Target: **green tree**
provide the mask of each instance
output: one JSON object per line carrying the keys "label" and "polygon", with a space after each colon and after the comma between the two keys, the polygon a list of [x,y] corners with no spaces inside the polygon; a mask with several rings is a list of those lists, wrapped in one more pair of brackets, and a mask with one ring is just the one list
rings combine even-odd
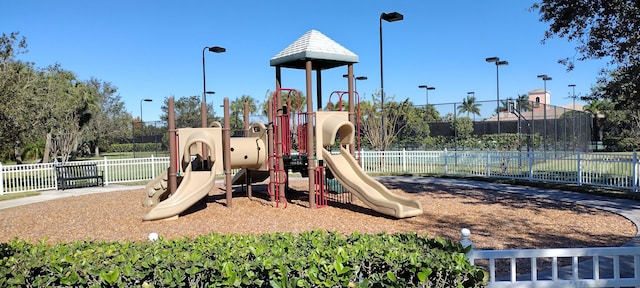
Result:
{"label": "green tree", "polygon": [[8,156],[20,163],[22,162],[21,149],[25,142],[34,141],[38,138],[34,132],[38,123],[33,116],[33,112],[36,108],[37,102],[34,100],[30,91],[35,90],[34,86],[37,82],[38,77],[32,63],[17,61],[16,56],[27,52],[27,45],[25,37],[19,37],[19,32],[13,32],[8,35],[3,33],[0,39],[0,103],[4,104],[0,106],[0,152],[4,155]]}
{"label": "green tree", "polygon": [[[174,106],[175,124],[176,128],[188,128],[186,127],[196,128],[202,126],[201,117],[201,109],[200,111],[201,103],[200,96],[196,95],[191,96],[181,97],[178,99],[174,100]],[[215,116],[215,113],[211,104],[207,103],[207,119],[209,123],[216,121],[220,121],[221,119]],[[169,97],[165,97],[164,102],[161,108],[163,113],[159,116],[162,121],[168,121],[168,101]]]}
{"label": "green tree", "polygon": [[109,82],[102,82],[94,77],[89,80],[84,82],[84,85],[91,91],[97,95],[98,101],[97,109],[93,110],[94,116],[83,131],[84,140],[84,144],[96,157],[100,157],[100,150],[108,148],[111,144],[123,141],[131,136],[130,124],[132,121],[132,116],[126,111],[124,103],[117,92],[117,88]]}
{"label": "green tree", "polygon": [[[292,90],[288,91],[281,91],[279,99],[282,101],[282,106],[287,105],[290,112],[297,111],[303,112],[306,111],[306,96],[299,90]],[[266,93],[266,98],[262,105],[262,109],[263,115],[267,115],[269,102],[274,98],[275,92],[272,92],[268,89]]]}
{"label": "green tree", "polygon": [[380,107],[380,92],[376,92],[371,95],[371,99],[360,102],[360,115],[362,127],[362,133],[364,142],[369,145],[375,150],[385,151],[395,142],[402,131],[407,126],[408,122],[403,119],[413,105],[406,99],[402,102],[394,102],[395,96],[386,99],[385,106],[383,111],[384,115],[384,123],[385,129],[383,129]]}
{"label": "green tree", "polygon": [[593,98],[610,99],[618,109],[636,111],[640,108],[640,48],[640,16],[640,2],[634,1],[541,0],[532,5],[531,10],[539,12],[541,21],[549,24],[549,28],[544,37],[543,41],[557,36],[576,44],[577,58],[573,56],[562,59],[558,62],[565,63],[570,71],[575,65],[575,60],[600,59],[607,59],[612,69],[608,71],[604,70],[602,77],[599,81],[601,88],[588,97]]}
{"label": "green tree", "polygon": [[497,108],[496,106],[495,113],[503,113],[503,112],[508,110],[509,108],[509,102],[510,102],[514,99],[508,98],[506,99],[501,99],[499,104]]}
{"label": "green tree", "polygon": [[451,122],[451,128],[454,129],[456,137],[462,139],[466,139],[470,137],[473,131],[473,121],[468,117],[458,117]]}
{"label": "green tree", "polygon": [[479,107],[482,105],[478,103],[476,103],[476,99],[475,96],[473,96],[467,95],[467,96],[463,101],[461,105],[462,106],[458,106],[458,112],[461,113],[465,113],[466,111],[468,117],[472,114],[480,116],[480,111]]}
{"label": "green tree", "polygon": [[[430,133],[430,127],[428,123],[425,119],[425,113],[424,108],[412,106],[401,108],[404,113],[403,113],[398,120],[396,129],[400,132],[397,135],[397,144],[402,147],[409,148],[415,148],[423,146],[427,144],[427,139]],[[394,102],[393,106],[397,105],[402,106]]]}
{"label": "green tree", "polygon": [[437,122],[442,121],[441,117],[438,110],[437,109],[436,110],[434,105],[430,104],[425,106],[425,113],[423,119],[428,123],[433,122]]}
{"label": "green tree", "polygon": [[[80,131],[89,121],[96,110],[97,98],[95,94],[78,80],[73,72],[62,69],[58,64],[49,66],[43,69],[35,69],[32,64],[15,60],[15,56],[26,52],[27,47],[25,38],[20,39],[17,32],[8,35],[4,34],[0,39],[0,100],[4,104],[0,109],[0,140],[1,150],[6,153],[10,146],[13,150],[13,157],[18,164],[22,162],[22,147],[29,147],[30,154],[42,155],[45,163],[51,155],[59,155],[63,161],[68,160],[77,149]],[[45,151],[33,153],[33,149]]]}
{"label": "green tree", "polygon": [[80,130],[88,124],[98,107],[98,97],[94,90],[80,82],[72,72],[62,69],[58,64],[48,67],[42,71],[41,82],[39,87],[41,91],[34,96],[38,98],[42,110],[36,111],[36,118],[40,120],[46,133],[45,157],[44,162],[51,156],[60,156],[62,161],[66,161],[75,154],[79,143]]}
{"label": "green tree", "polygon": [[590,101],[587,105],[584,106],[584,110],[592,114],[595,120],[594,122],[595,126],[594,128],[597,130],[597,141],[602,141],[604,135],[605,111],[609,109],[610,105],[610,101],[594,99]]}
{"label": "green tree", "polygon": [[230,106],[231,114],[235,115],[231,119],[231,125],[232,129],[239,130],[243,129],[244,124],[243,117],[244,107],[244,103],[247,102],[249,107],[249,115],[254,114],[257,110],[257,101],[249,95],[243,95],[230,102]]}
{"label": "green tree", "polygon": [[526,94],[518,94],[517,101],[516,106],[517,104],[517,109],[521,112],[523,112],[530,111],[532,106],[531,103],[531,101],[529,101],[529,96]]}

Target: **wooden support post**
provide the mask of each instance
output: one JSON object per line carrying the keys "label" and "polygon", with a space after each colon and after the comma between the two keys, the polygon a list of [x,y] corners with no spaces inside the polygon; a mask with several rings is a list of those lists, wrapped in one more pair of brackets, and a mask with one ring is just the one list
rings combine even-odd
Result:
{"label": "wooden support post", "polygon": [[232,185],[231,172],[230,135],[230,131],[231,129],[230,124],[229,105],[229,101],[228,97],[225,97],[223,106],[224,108],[224,115],[223,138],[223,161],[225,178],[226,198],[227,207],[232,209]]}

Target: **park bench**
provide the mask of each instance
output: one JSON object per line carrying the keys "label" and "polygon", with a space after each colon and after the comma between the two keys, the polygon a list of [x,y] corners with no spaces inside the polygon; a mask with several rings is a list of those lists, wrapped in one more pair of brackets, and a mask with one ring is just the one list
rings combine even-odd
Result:
{"label": "park bench", "polygon": [[102,173],[98,169],[96,164],[61,164],[55,166],[58,189],[63,190],[72,188],[76,188],[100,186],[104,186],[104,178]]}

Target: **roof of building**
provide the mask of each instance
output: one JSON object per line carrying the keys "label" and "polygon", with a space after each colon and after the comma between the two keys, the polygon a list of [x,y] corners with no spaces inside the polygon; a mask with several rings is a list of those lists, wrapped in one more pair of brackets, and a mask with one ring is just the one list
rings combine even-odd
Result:
{"label": "roof of building", "polygon": [[298,69],[305,69],[306,61],[312,60],[313,70],[321,69],[321,70],[333,68],[349,64],[357,63],[359,60],[357,55],[320,32],[316,30],[310,30],[275,56],[270,59],[270,66],[279,66]]}
{"label": "roof of building", "polygon": [[[525,119],[531,120],[554,119],[558,119],[565,113],[571,111],[584,111],[584,106],[578,103],[575,104],[575,110],[573,102],[564,106],[560,106],[548,105],[540,104],[536,107],[534,103],[531,104],[534,105],[533,109],[527,109],[526,111],[522,111],[521,114]],[[514,114],[505,111],[500,114],[500,121],[517,121],[518,117]],[[493,115],[493,116],[484,120],[485,121],[497,121],[497,115]]]}

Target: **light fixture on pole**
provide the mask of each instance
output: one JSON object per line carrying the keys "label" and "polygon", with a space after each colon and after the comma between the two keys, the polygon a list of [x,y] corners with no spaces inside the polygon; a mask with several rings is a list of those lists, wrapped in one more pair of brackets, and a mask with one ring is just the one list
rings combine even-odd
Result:
{"label": "light fixture on pole", "polygon": [[573,110],[575,110],[576,109],[575,104],[576,95],[575,94],[575,89],[576,85],[574,84],[569,84],[568,87],[571,87],[573,89],[573,93],[571,97],[573,100]]}
{"label": "light fixture on pole", "polygon": [[420,88],[425,89],[426,93],[426,102],[425,109],[427,109],[428,104],[429,106],[429,101],[428,92],[429,90],[433,90],[437,89],[435,87],[431,87],[427,85],[419,85],[418,88]]}
{"label": "light fixture on pole", "polygon": [[143,123],[143,119],[142,112],[143,112],[142,105],[143,102],[151,102],[154,100],[147,98],[143,99],[141,99],[140,102],[140,122]]}
{"label": "light fixture on pole", "polygon": [[475,92],[471,91],[469,92],[467,92],[467,96],[468,98],[471,97],[475,98]]}
{"label": "light fixture on pole", "polygon": [[217,46],[209,47],[208,46],[203,48],[202,53],[202,63],[203,85],[203,91],[201,107],[201,126],[206,129],[207,125],[207,106],[206,95],[215,93],[207,90],[206,89],[206,84],[205,61],[205,51],[216,53],[221,53],[226,52],[225,48]]}
{"label": "light fixture on pole", "polygon": [[[369,78],[365,76],[356,76],[358,77],[354,77],[354,91],[358,92],[357,87],[357,81],[367,80]],[[343,74],[344,79],[345,78],[348,78],[348,74]]]}
{"label": "light fixture on pole", "polygon": [[[384,146],[385,139],[386,129],[384,121],[384,101],[385,97],[383,75],[383,48],[382,25],[382,20],[389,22],[402,21],[404,18],[403,14],[396,12],[389,13],[381,13],[379,20],[379,35],[380,57],[380,81],[381,103],[381,120],[382,130],[381,141],[383,146]],[[385,147],[380,147],[381,149]]]}
{"label": "light fixture on pole", "polygon": [[545,104],[548,104],[546,100],[547,96],[546,80],[547,81],[553,80],[552,79],[552,78],[545,74],[541,74],[543,75],[538,75],[537,78],[542,79],[544,84],[544,90]]}
{"label": "light fixture on pole", "polygon": [[499,87],[499,66],[505,66],[509,64],[508,61],[504,61],[504,60],[501,61],[499,57],[489,57],[485,59],[485,61],[491,63],[495,63],[496,67],[496,100],[497,128],[497,133],[500,134],[500,106]]}

